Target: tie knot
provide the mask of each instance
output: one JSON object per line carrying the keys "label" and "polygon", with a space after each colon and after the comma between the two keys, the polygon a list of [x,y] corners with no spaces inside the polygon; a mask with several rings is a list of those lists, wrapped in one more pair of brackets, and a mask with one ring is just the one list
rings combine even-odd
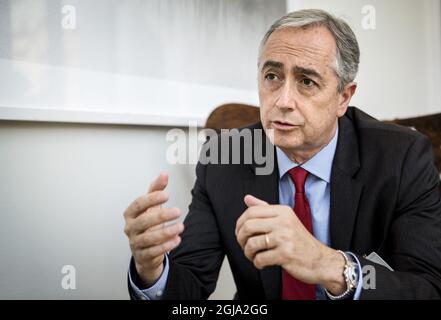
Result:
{"label": "tie knot", "polygon": [[291,169],[288,172],[295,186],[296,192],[297,193],[304,193],[304,187],[305,183],[308,173],[309,172],[299,166],[296,167]]}

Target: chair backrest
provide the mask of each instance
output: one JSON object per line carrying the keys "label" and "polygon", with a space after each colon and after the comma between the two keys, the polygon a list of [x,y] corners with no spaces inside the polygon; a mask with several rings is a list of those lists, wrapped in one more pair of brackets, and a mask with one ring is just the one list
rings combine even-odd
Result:
{"label": "chair backrest", "polygon": [[252,124],[260,121],[260,112],[259,107],[254,106],[245,104],[238,104],[233,103],[222,105],[214,109],[209,116],[206,122],[205,128],[215,129],[216,131],[220,131],[220,129],[227,129],[238,128]]}

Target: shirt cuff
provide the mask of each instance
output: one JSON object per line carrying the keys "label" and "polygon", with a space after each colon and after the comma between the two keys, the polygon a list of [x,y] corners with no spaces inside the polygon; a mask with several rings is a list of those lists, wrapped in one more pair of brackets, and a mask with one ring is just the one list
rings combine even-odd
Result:
{"label": "shirt cuff", "polygon": [[168,255],[165,255],[163,272],[157,282],[150,287],[146,289],[141,289],[136,285],[138,277],[134,264],[133,257],[131,260],[129,270],[129,281],[132,288],[137,298],[141,300],[159,300],[162,298],[166,284],[168,276],[169,270],[169,266]]}
{"label": "shirt cuff", "polygon": [[347,255],[351,258],[352,258],[353,262],[357,263],[358,267],[357,269],[358,277],[358,281],[357,286],[355,292],[353,296],[353,300],[359,300],[361,293],[363,281],[363,275],[361,265],[359,260],[356,255],[351,252],[346,252]]}

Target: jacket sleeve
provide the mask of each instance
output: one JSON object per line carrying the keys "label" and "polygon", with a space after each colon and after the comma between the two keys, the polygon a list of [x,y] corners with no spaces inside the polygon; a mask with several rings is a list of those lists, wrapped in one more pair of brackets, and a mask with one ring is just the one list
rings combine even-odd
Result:
{"label": "jacket sleeve", "polygon": [[439,174],[435,166],[431,143],[427,138],[419,134],[417,137],[409,147],[401,168],[400,184],[394,216],[387,240],[388,252],[390,252],[390,264],[394,271],[374,263],[357,254],[362,266],[364,282],[361,299],[441,299],[441,205],[439,189]]}

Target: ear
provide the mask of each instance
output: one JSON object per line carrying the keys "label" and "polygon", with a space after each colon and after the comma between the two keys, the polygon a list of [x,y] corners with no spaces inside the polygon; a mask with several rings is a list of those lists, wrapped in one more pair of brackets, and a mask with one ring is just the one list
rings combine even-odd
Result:
{"label": "ear", "polygon": [[355,82],[351,82],[346,85],[341,93],[339,93],[339,103],[338,107],[337,116],[340,117],[344,115],[346,111],[351,99],[355,92],[357,87],[357,83]]}

